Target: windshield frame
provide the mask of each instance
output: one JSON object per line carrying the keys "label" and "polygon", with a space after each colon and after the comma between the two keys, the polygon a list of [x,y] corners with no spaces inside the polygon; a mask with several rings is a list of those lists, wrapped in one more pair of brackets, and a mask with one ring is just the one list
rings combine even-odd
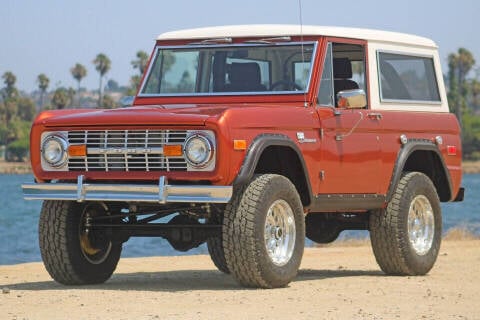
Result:
{"label": "windshield frame", "polygon": [[[147,69],[143,77],[141,85],[138,90],[137,97],[142,98],[194,97],[225,96],[240,96],[291,95],[304,95],[308,93],[313,77],[313,68],[315,63],[318,47],[318,41],[312,40],[314,41],[300,41],[288,42],[266,43],[244,43],[222,44],[197,44],[199,43],[180,45],[156,45],[153,51],[152,56]],[[296,90],[274,91],[269,90],[265,91],[250,91],[228,92],[206,92],[184,93],[142,93],[148,81],[151,72],[160,51],[166,49],[204,49],[221,48],[262,47],[274,47],[276,46],[301,46],[303,50],[303,46],[313,46],[310,59],[303,60],[303,53],[301,62],[310,62],[310,66],[307,79],[304,90]]]}

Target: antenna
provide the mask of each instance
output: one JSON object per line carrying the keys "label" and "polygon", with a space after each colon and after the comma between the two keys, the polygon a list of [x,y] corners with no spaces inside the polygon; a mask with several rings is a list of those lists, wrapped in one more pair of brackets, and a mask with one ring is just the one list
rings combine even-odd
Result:
{"label": "antenna", "polygon": [[[303,35],[303,24],[302,9],[302,5],[301,0],[298,0],[299,10],[300,31],[301,43],[302,65],[303,64],[305,63],[305,61],[304,47],[303,42],[304,42]],[[305,108],[308,107],[307,99],[307,95],[305,89],[304,92],[304,106]]]}

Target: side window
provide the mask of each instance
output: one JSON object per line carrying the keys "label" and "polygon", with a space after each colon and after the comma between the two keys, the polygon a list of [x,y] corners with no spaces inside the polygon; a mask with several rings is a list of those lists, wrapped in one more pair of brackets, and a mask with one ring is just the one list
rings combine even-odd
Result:
{"label": "side window", "polygon": [[336,97],[338,92],[343,91],[357,89],[362,89],[366,94],[367,88],[366,82],[365,51],[365,47],[362,45],[346,43],[328,43],[327,52],[325,59],[319,91],[318,100],[319,105],[333,106],[337,104]]}
{"label": "side window", "polygon": [[437,81],[434,70],[433,58],[418,56],[378,52],[378,59],[379,77],[381,97],[381,101],[390,100],[420,101],[433,102],[439,102],[440,98]]}
{"label": "side window", "polygon": [[333,78],[332,67],[332,45],[333,44],[329,43],[327,49],[327,53],[325,57],[323,70],[321,78],[320,86],[318,96],[318,104],[326,106],[334,106]]}

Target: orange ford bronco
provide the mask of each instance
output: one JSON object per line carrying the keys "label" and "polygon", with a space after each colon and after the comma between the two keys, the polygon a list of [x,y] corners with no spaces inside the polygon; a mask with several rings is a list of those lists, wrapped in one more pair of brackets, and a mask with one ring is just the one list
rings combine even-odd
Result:
{"label": "orange ford bronco", "polygon": [[24,198],[44,200],[39,225],[41,255],[47,270],[56,281],[69,285],[101,283],[111,276],[121,255],[122,244],[131,237],[164,237],[176,250],[185,251],[206,242],[212,259],[219,270],[231,274],[243,286],[270,288],[285,286],[296,276],[302,257],[306,237],[317,243],[333,242],[343,229],[369,230],[374,253],[380,268],[387,274],[424,275],[434,266],[440,247],[442,227],[440,202],[462,201],[464,190],[461,186],[461,146],[458,121],[449,111],[437,47],[433,41],[417,36],[372,30],[309,26],[251,25],[204,28],[164,33],[158,37],[147,70],[131,107],[112,110],[88,110],[84,109],[45,111],[36,118],[31,131],[31,160],[36,182],[23,185]]}

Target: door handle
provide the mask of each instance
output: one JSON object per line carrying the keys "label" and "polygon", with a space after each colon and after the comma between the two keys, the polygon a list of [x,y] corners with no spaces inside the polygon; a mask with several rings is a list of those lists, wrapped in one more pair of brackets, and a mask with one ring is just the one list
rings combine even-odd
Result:
{"label": "door handle", "polygon": [[382,114],[380,113],[369,113],[367,114],[368,118],[369,118],[373,120],[378,120],[382,119]]}

